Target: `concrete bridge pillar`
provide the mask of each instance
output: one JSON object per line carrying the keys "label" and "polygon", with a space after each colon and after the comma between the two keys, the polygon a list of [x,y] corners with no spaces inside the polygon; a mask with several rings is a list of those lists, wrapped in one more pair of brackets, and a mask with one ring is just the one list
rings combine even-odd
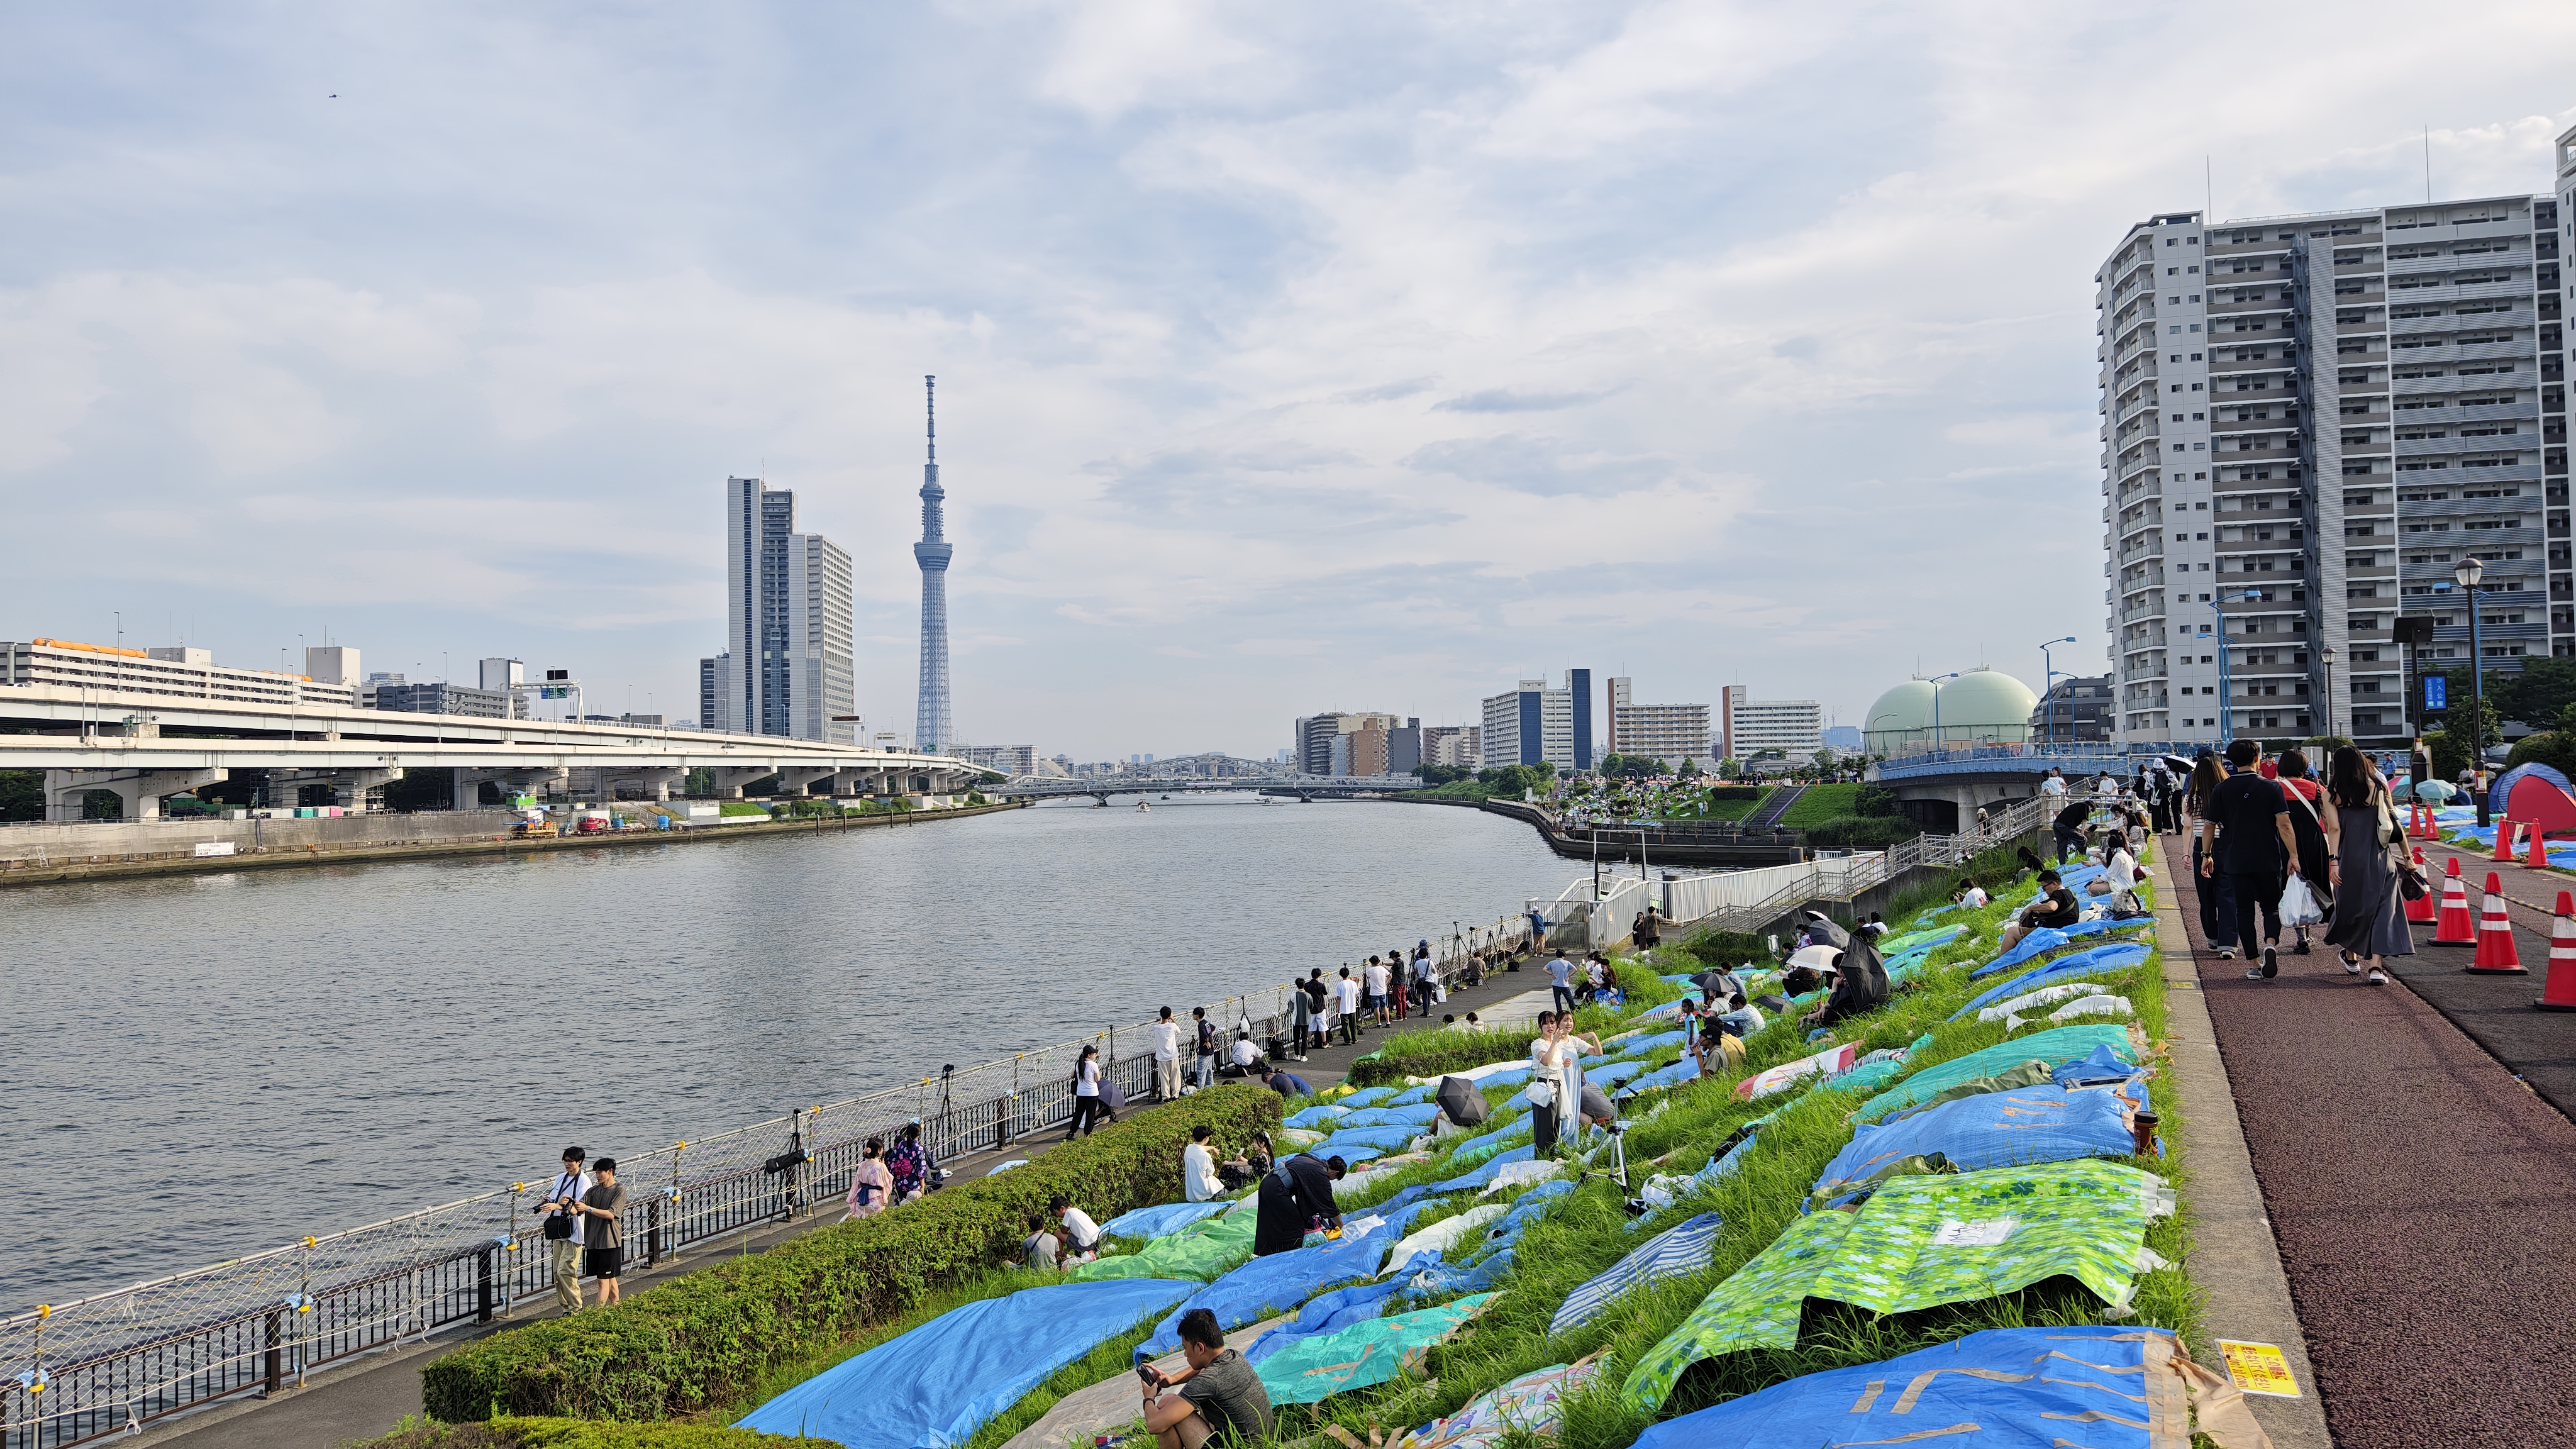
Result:
{"label": "concrete bridge pillar", "polygon": [[630,767],[585,767],[571,771],[570,793],[605,803],[617,800],[620,790],[630,787],[640,787],[649,799],[667,803],[676,787],[684,783],[688,772],[685,767],[639,765]]}
{"label": "concrete bridge pillar", "polygon": [[804,794],[813,782],[834,776],[839,772],[833,767],[791,767],[776,771],[781,783],[782,792],[793,795]]}
{"label": "concrete bridge pillar", "polygon": [[105,790],[117,793],[122,804],[122,818],[128,821],[159,818],[162,798],[228,779],[228,769],[192,770],[47,770],[45,782],[46,820],[77,822],[83,818],[84,798],[90,791]]}
{"label": "concrete bridge pillar", "polygon": [[766,767],[713,767],[709,770],[713,778],[716,795],[721,799],[743,799],[743,787],[753,781],[764,778],[775,772]]}
{"label": "concrete bridge pillar", "polygon": [[451,799],[455,809],[470,809],[479,807],[481,784],[497,783],[505,795],[550,793],[568,786],[571,773],[569,768],[526,767],[478,768],[455,768]]}
{"label": "concrete bridge pillar", "polygon": [[836,770],[832,776],[830,791],[833,796],[842,798],[880,794],[884,771],[873,767],[850,767]]}

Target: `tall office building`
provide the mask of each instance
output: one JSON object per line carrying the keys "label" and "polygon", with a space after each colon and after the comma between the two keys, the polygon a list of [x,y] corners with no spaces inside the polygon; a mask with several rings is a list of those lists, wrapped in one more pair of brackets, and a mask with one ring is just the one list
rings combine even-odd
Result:
{"label": "tall office building", "polygon": [[1684,759],[1708,758],[1712,746],[1709,706],[1698,704],[1643,705],[1634,701],[1633,681],[1623,676],[1606,680],[1609,753],[1660,759],[1677,768]]}
{"label": "tall office building", "polygon": [[2240,732],[2275,736],[2332,731],[2387,742],[2410,733],[2405,664],[2391,626],[2401,612],[2436,620],[2422,663],[2469,667],[2471,622],[2451,572],[2468,555],[2483,560],[2477,664],[2512,671],[2523,656],[2576,654],[2576,573],[2570,570],[2558,201],[2509,196],[2205,224],[2199,212],[2158,215],[2131,228],[2097,276],[2106,565],[2116,727],[2126,739],[2218,742]]}
{"label": "tall office building", "polygon": [[[1353,773],[1349,763],[1350,742],[1341,738],[1363,730],[1392,731],[1402,723],[1397,715],[1379,713],[1325,712],[1295,720],[1296,752],[1294,762],[1299,772],[1322,775],[1345,775]],[[1381,746],[1371,758],[1383,761],[1385,751]],[[1343,765],[1336,767],[1336,749],[1342,750]]]}
{"label": "tall office building", "polygon": [[849,554],[819,534],[796,533],[793,490],[772,490],[760,479],[727,479],[727,651],[701,662],[701,728],[855,744],[853,723],[835,717],[855,714],[852,609]]}
{"label": "tall office building", "polygon": [[[1550,763],[1569,770],[1578,768],[1575,743],[1576,695],[1572,688],[1548,689],[1544,678],[1520,680],[1517,689],[1482,700],[1482,766],[1492,768],[1520,764]],[[1588,693],[1588,670],[1573,673],[1582,678]]]}
{"label": "tall office building", "polygon": [[1421,730],[1422,763],[1444,766],[1476,768],[1481,766],[1481,726],[1425,726]]}
{"label": "tall office building", "polygon": [[935,376],[925,375],[927,454],[924,485],[921,490],[923,538],[912,548],[922,575],[921,633],[915,747],[924,754],[939,754],[952,737],[946,578],[954,547],[944,540],[944,490],[940,487],[935,447]]}

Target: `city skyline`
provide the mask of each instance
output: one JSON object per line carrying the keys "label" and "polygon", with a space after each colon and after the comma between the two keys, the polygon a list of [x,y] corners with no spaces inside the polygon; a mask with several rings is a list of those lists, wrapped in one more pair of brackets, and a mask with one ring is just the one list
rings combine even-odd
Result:
{"label": "city skyline", "polygon": [[2230,34],[2300,66],[2224,113],[2167,104],[2206,68],[2203,8],[2140,16],[1801,13],[1645,4],[1457,27],[1435,16],[1340,7],[1254,16],[1093,6],[1003,26],[974,10],[900,15],[458,12],[144,25],[103,9],[22,16],[0,105],[21,145],[0,259],[0,485],[24,534],[65,539],[0,577],[0,633],[196,646],[251,664],[328,630],[400,670],[502,650],[582,676],[595,699],[689,717],[724,583],[703,537],[708,479],[769,477],[851,554],[855,709],[876,729],[917,716],[920,643],[910,380],[938,373],[967,490],[947,508],[947,538],[976,561],[948,598],[960,737],[1105,758],[1216,747],[1267,758],[1283,717],[1337,699],[1463,724],[1497,688],[1575,662],[1665,700],[1808,696],[1849,724],[1889,679],[1989,663],[2037,681],[2039,640],[2078,635],[2056,667],[2102,673],[2092,274],[2125,226],[2175,210],[2228,218],[2386,206],[2437,196],[2548,195],[2551,139],[2576,118],[2562,66],[2576,18],[2539,6],[2394,48],[2370,37],[2413,11],[2226,14]]}

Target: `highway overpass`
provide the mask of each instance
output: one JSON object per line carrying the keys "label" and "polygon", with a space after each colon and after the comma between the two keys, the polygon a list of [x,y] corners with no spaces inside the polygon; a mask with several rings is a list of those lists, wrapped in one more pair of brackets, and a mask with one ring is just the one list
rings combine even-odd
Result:
{"label": "highway overpass", "polygon": [[45,771],[48,820],[78,820],[86,794],[103,789],[120,795],[127,820],[155,818],[163,798],[226,780],[233,769],[267,769],[272,788],[327,784],[343,808],[362,811],[368,788],[425,771],[454,771],[458,801],[470,801],[485,781],[517,793],[562,793],[585,799],[669,799],[695,769],[711,771],[717,796],[739,798],[745,785],[774,774],[788,793],[810,793],[827,782],[835,796],[954,794],[984,773],[962,760],[766,736],[385,711],[328,705],[243,702],[50,685],[0,686],[0,769]]}

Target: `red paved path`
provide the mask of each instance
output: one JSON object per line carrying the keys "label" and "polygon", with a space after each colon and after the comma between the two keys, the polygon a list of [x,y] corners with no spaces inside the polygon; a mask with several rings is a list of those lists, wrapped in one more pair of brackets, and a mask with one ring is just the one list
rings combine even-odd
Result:
{"label": "red paved path", "polygon": [[[2343,974],[2331,951],[2283,956],[2278,980],[2244,981],[2244,960],[2218,961],[2201,935],[2190,881],[2177,878],[2177,897],[2334,1436],[2341,1449],[2576,1445],[2576,1127],[2406,984],[2440,972],[2446,990],[2470,953],[2423,949],[2399,981],[2375,988]],[[2489,1013],[2519,1031],[2520,1004],[2538,994],[2547,919],[2517,912],[2517,935],[2532,977],[2470,979]],[[2548,1025],[2535,1043],[2576,1041],[2576,1014],[2522,1013]],[[2554,900],[2555,884],[2507,878],[2508,898]],[[2461,869],[2482,884],[2485,868],[2464,855]]]}

